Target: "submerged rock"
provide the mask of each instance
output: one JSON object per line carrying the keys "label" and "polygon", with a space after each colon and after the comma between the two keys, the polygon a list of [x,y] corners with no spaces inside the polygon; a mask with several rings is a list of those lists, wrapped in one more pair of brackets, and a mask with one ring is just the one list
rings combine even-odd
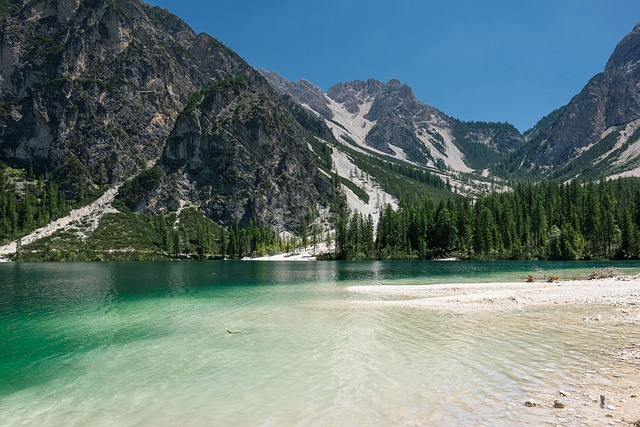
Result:
{"label": "submerged rock", "polygon": [[562,401],[558,400],[554,400],[553,408],[565,408],[565,404]]}
{"label": "submerged rock", "polygon": [[537,406],[537,402],[534,400],[532,399],[530,399],[524,402],[525,406],[530,407],[535,407]]}

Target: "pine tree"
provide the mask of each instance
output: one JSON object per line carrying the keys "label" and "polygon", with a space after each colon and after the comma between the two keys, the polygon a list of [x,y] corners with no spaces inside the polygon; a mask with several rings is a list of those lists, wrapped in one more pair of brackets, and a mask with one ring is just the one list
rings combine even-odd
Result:
{"label": "pine tree", "polygon": [[621,226],[620,229],[621,233],[620,252],[620,256],[626,258],[634,258],[638,256],[638,231],[633,221],[631,211],[628,206],[621,210],[621,217],[619,221]]}

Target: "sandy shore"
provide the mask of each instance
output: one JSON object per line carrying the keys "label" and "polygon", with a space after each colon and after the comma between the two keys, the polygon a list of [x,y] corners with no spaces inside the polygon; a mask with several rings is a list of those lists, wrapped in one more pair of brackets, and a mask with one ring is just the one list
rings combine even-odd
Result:
{"label": "sandy shore", "polygon": [[[640,325],[640,275],[632,277],[617,277],[608,279],[523,283],[486,283],[410,286],[377,285],[348,287],[348,291],[364,297],[354,303],[382,307],[404,307],[448,312],[472,318],[481,315],[492,323],[486,328],[506,331],[510,329],[529,330],[544,334],[559,329],[573,331],[576,337],[594,337],[583,340],[586,355],[585,368],[564,373],[571,376],[569,392],[550,385],[544,390],[533,391],[523,402],[508,402],[525,416],[534,415],[539,418],[539,425],[552,426],[640,426]],[[531,310],[539,321],[532,325],[530,317],[492,315],[492,310],[504,314],[510,311]],[[563,408],[553,408],[556,400],[562,402]],[[535,402],[535,407],[525,406],[527,400]],[[604,406],[600,404],[600,395],[605,396]],[[507,318],[507,322],[497,320]]]}
{"label": "sandy shore", "polygon": [[610,279],[562,281],[552,283],[544,282],[527,283],[523,282],[450,284],[445,285],[409,286],[376,285],[372,286],[354,286],[347,288],[351,292],[379,295],[380,299],[368,303],[409,306],[460,311],[470,310],[517,308],[532,305],[567,304],[597,304],[616,305],[614,304],[637,306],[640,302],[640,275],[631,277],[621,276]]}
{"label": "sandy shore", "polygon": [[328,247],[326,243],[322,242],[314,246],[308,246],[294,252],[284,253],[252,258],[248,257],[242,259],[244,260],[255,261],[317,261],[317,255],[325,254],[329,252],[333,249]]}

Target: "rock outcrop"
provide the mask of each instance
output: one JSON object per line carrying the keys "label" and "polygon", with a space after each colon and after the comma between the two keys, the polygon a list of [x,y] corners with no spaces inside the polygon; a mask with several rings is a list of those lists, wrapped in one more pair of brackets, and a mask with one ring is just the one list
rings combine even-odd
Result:
{"label": "rock outcrop", "polygon": [[165,141],[190,94],[217,78],[248,69],[248,65],[228,49],[207,35],[194,33],[184,22],[162,9],[150,7],[137,0],[95,1],[91,0],[31,1],[15,1],[8,13],[0,19],[0,158],[11,165],[22,167],[32,164],[37,171],[51,173],[68,162],[78,160],[94,183],[112,183],[135,173],[144,165],[157,159],[163,151]]}
{"label": "rock outcrop", "polygon": [[236,220],[242,223],[259,221],[277,229],[286,229],[308,211],[315,212],[323,205],[322,199],[331,196],[332,189],[313,162],[308,146],[309,138],[316,138],[299,124],[294,115],[263,78],[251,70],[207,87],[193,109],[184,111],[178,119],[166,146],[161,163],[176,183],[183,199],[199,201],[203,211],[210,217],[222,223],[229,224]]}
{"label": "rock outcrop", "polygon": [[233,219],[263,221],[283,229],[293,229],[304,209],[316,210],[331,194],[331,187],[315,168],[307,142],[311,134],[330,135],[328,128],[319,120],[273,91],[264,79],[235,53],[207,34],[196,34],[187,24],[165,10],[134,0],[15,0],[0,15],[0,161],[15,167],[33,167],[37,173],[61,182],[68,197],[76,197],[84,188],[120,182],[152,165],[165,169],[150,186],[140,185],[147,193],[134,192],[140,200],[128,200],[131,207],[145,213],[177,209],[179,198],[201,207],[211,218],[228,225]]}
{"label": "rock outcrop", "polygon": [[[583,174],[601,174],[608,175],[633,169],[640,165],[638,145],[640,135],[637,131],[640,125],[640,23],[618,44],[603,72],[593,77],[579,94],[574,97],[568,105],[536,126],[528,138],[529,142],[525,153],[519,161],[527,169],[540,170],[544,173],[570,177]],[[559,171],[557,165],[565,166]]]}

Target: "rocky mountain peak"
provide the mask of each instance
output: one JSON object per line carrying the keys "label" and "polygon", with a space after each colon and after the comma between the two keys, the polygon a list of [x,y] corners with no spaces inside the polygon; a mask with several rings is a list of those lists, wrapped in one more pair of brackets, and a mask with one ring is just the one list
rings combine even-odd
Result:
{"label": "rocky mountain peak", "polygon": [[373,100],[377,94],[379,94],[384,84],[375,79],[368,79],[367,81],[357,80],[344,83],[339,83],[331,87],[327,92],[327,96],[336,102],[344,105],[348,112],[352,114],[359,112],[362,105]]}
{"label": "rocky mountain peak", "polygon": [[631,64],[629,65],[637,64],[640,59],[640,23],[638,23],[630,33],[617,45],[606,66],[605,71],[607,71],[615,67],[620,67],[626,64]]}
{"label": "rocky mountain peak", "polygon": [[617,45],[606,66],[605,70],[592,78],[578,95],[573,98],[570,103],[550,120],[545,119],[544,125],[538,125],[531,137],[532,143],[522,164],[528,164],[531,169],[540,169],[543,173],[554,170],[557,165],[563,164],[562,172],[554,171],[558,175],[569,177],[586,172],[592,174],[607,174],[610,169],[622,170],[633,166],[637,153],[633,145],[639,135],[636,131],[640,117],[640,23]]}
{"label": "rocky mountain peak", "polygon": [[291,97],[299,103],[306,106],[318,114],[327,119],[333,118],[333,113],[328,106],[328,102],[322,89],[305,79],[300,79],[296,82],[292,82],[285,79],[275,72],[260,69],[262,70],[258,70],[279,93],[287,95]]}
{"label": "rocky mountain peak", "polygon": [[[509,152],[522,143],[523,138],[513,126],[496,123],[464,123],[451,118],[417,99],[411,87],[397,79],[391,79],[386,84],[372,78],[341,83],[332,86],[322,100],[319,96],[318,88],[312,85],[312,89],[304,88],[308,83],[291,83],[274,73],[263,73],[275,88],[281,92],[291,95],[293,99],[324,117],[337,139],[374,149],[387,155],[443,171],[452,170],[468,172],[477,168],[485,168],[501,153]],[[309,100],[311,96],[317,102],[313,105]],[[308,92],[303,94],[300,90]]]}

